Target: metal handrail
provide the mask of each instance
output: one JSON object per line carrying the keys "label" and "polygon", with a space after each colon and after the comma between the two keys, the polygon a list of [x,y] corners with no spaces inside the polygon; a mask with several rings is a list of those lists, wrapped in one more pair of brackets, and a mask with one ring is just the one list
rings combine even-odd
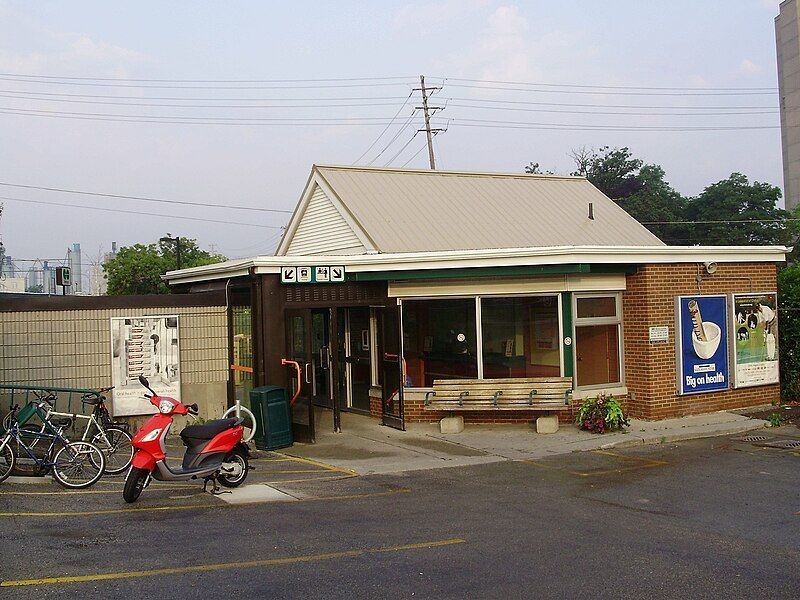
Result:
{"label": "metal handrail", "polygon": [[[73,399],[73,395],[82,396],[86,394],[99,394],[99,390],[86,388],[70,388],[58,386],[40,385],[34,385],[11,383],[13,384],[0,384],[0,397],[6,395],[10,395],[9,408],[15,404],[22,404],[30,401],[31,392],[42,392],[55,393],[57,397],[56,404],[61,398],[58,394],[68,394],[67,399],[67,412],[77,412],[72,410]],[[24,391],[24,402],[20,397]]]}

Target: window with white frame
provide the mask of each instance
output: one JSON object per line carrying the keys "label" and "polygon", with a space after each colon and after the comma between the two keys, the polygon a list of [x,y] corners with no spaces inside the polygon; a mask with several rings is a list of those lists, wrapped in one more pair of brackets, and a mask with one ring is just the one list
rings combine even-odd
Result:
{"label": "window with white frame", "polygon": [[622,383],[621,295],[617,294],[575,294],[573,304],[575,375],[576,387],[590,387]]}

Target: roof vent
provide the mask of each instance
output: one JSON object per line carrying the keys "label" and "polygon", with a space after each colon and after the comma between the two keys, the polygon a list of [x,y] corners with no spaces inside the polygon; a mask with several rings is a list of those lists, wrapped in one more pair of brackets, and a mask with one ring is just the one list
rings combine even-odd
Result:
{"label": "roof vent", "polygon": [[593,202],[589,202],[588,207],[588,217],[590,220],[594,220]]}

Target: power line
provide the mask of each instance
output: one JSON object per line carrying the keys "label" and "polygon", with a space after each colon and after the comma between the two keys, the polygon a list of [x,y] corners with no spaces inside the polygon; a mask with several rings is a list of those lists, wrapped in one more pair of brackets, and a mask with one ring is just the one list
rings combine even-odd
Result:
{"label": "power line", "polygon": [[417,111],[417,109],[413,109],[411,113],[398,131],[394,135],[389,141],[383,149],[371,160],[367,164],[367,166],[371,165],[386,152],[389,148],[408,127]]}
{"label": "power line", "polygon": [[[0,77],[10,77],[21,78],[27,82],[31,80],[43,80],[55,83],[66,81],[149,83],[305,83],[377,82],[404,81],[414,80],[415,76],[342,77],[338,78],[299,78],[277,79],[239,79],[235,78],[213,79],[159,78],[101,77],[92,77],[13,73],[2,72]],[[775,87],[712,87],[610,85],[539,82],[511,81],[449,77],[435,77],[443,81],[459,81],[471,83],[487,83],[507,85],[588,89],[651,90],[694,91],[777,91]]]}
{"label": "power line", "polygon": [[593,108],[615,108],[658,109],[701,110],[749,109],[778,109],[776,105],[765,106],[761,105],[751,106],[698,106],[676,105],[640,105],[580,103],[546,102],[538,101],[508,100],[468,97],[452,97],[448,100],[502,104],[547,106]]}
{"label": "power line", "polygon": [[296,98],[292,97],[264,98],[254,98],[202,97],[170,96],[129,96],[113,94],[109,95],[46,92],[15,90],[0,90],[3,93],[33,96],[44,96],[78,98],[121,99],[144,100],[169,100],[192,101],[268,101],[307,101],[312,102],[332,100],[352,101],[357,100],[403,100],[404,96],[352,96],[312,97]]}
{"label": "power line", "polygon": [[404,163],[403,164],[400,168],[404,168],[412,161],[424,150],[427,148],[427,140],[423,146],[422,146]]}
{"label": "power line", "polygon": [[488,83],[508,85],[519,85],[549,87],[559,87],[589,89],[608,89],[631,90],[661,90],[684,91],[762,91],[766,90],[778,92],[776,87],[678,87],[642,86],[608,85],[570,84],[564,84],[537,82],[503,81],[445,77],[442,81],[461,81],[473,83]]}
{"label": "power line", "polygon": [[334,89],[408,86],[412,84],[408,81],[386,82],[375,81],[362,83],[303,84],[277,85],[177,85],[155,84],[105,82],[38,80],[4,76],[0,75],[0,81],[9,81],[38,84],[51,85],[116,88],[163,89],[197,89],[242,90],[287,89]]}
{"label": "power line", "polygon": [[0,73],[0,77],[17,77],[38,79],[59,80],[102,81],[109,81],[175,83],[297,83],[320,82],[336,82],[406,80],[414,79],[414,76],[393,76],[371,77],[294,79],[229,79],[207,80],[179,79],[147,79],[125,78],[91,77],[60,76],[52,75],[9,73]]}
{"label": "power line", "polygon": [[747,91],[729,92],[725,91],[713,92],[686,91],[678,92],[656,91],[613,91],[591,90],[574,90],[537,89],[514,87],[506,87],[490,85],[461,84],[455,83],[447,83],[449,87],[497,90],[536,93],[577,94],[602,95],[647,96],[744,96],[767,95],[778,95],[777,90],[771,91]]}
{"label": "power line", "polygon": [[147,216],[152,217],[160,217],[203,222],[231,225],[238,225],[262,228],[279,229],[281,226],[265,225],[252,223],[228,221],[185,216],[136,211],[98,207],[84,206],[71,204],[6,197],[0,196],[0,200],[12,201],[33,204],[59,206],[77,209],[82,209]]}
{"label": "power line", "polygon": [[375,145],[383,136],[388,130],[397,118],[407,104],[413,93],[411,90],[403,103],[400,107],[397,112],[386,126],[370,145],[352,164],[357,164]]}
{"label": "power line", "polygon": [[396,102],[372,102],[305,105],[301,104],[265,104],[257,105],[227,104],[185,104],[163,103],[131,102],[122,102],[68,99],[64,98],[35,98],[5,94],[0,93],[0,98],[18,100],[82,104],[120,106],[162,107],[175,108],[225,108],[248,109],[272,109],[323,108],[340,108],[386,106],[393,106]]}
{"label": "power line", "polygon": [[723,116],[779,114],[779,109],[759,111],[737,111],[723,112],[705,112],[701,113],[697,112],[641,112],[609,111],[590,111],[515,107],[491,106],[483,106],[472,104],[463,104],[456,102],[452,102],[447,106],[488,110],[515,111],[545,113],[608,115],[645,116]]}
{"label": "power line", "polygon": [[103,117],[128,118],[163,119],[174,119],[191,121],[196,120],[205,121],[212,120],[219,121],[288,122],[310,122],[324,124],[328,121],[339,122],[362,121],[385,121],[386,117],[333,117],[329,118],[305,117],[236,117],[206,116],[160,115],[136,115],[128,114],[58,111],[34,109],[0,108],[2,110],[25,112],[36,114]]}
{"label": "power line", "polygon": [[230,205],[161,199],[146,197],[85,191],[53,187],[31,185],[6,182],[0,182],[0,186],[39,190],[109,198],[122,199],[191,206],[219,208],[263,212],[293,214],[291,210]]}
{"label": "power line", "polygon": [[588,125],[579,125],[560,123],[539,123],[451,118],[452,122],[456,125],[462,127],[495,128],[541,130],[590,131],[674,131],[679,132],[702,131],[732,131],[755,130],[769,130],[780,129],[780,125],[770,126],[646,126]]}
{"label": "power line", "polygon": [[328,122],[314,121],[303,121],[295,119],[282,121],[267,121],[244,118],[238,121],[222,120],[215,117],[209,117],[205,120],[189,120],[194,118],[173,116],[167,117],[111,117],[95,116],[89,113],[74,113],[54,111],[34,111],[22,109],[14,109],[0,108],[0,114],[89,121],[98,122],[140,123],[164,124],[250,126],[270,126],[274,127],[295,126],[370,126],[381,125],[387,122],[382,117],[371,120],[364,118],[358,121],[332,120]]}
{"label": "power line", "polygon": [[739,220],[735,219],[731,220],[695,220],[691,221],[687,220],[665,221],[641,222],[642,225],[660,225],[683,224],[731,224],[764,223],[780,223],[800,221],[800,218],[787,218],[783,219],[747,219]]}
{"label": "power line", "polygon": [[419,131],[417,131],[383,166],[385,167],[390,165],[411,143],[415,138]]}

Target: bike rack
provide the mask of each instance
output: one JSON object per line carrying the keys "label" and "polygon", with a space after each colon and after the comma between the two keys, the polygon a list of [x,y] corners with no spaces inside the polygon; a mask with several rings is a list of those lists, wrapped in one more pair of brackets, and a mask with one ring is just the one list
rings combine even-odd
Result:
{"label": "bike rack", "polygon": [[[38,392],[53,393],[57,395],[57,400],[61,400],[61,394],[67,394],[67,408],[65,412],[73,413],[78,412],[82,413],[84,411],[74,411],[72,407],[73,405],[73,396],[78,396],[78,403],[82,406],[81,397],[86,394],[100,394],[99,390],[95,389],[81,388],[71,388],[55,386],[18,384],[15,383],[11,384],[0,384],[0,398],[9,397],[8,408],[12,406],[16,403],[22,405],[31,401],[31,396],[33,392]],[[37,399],[34,394],[33,399]]]}

